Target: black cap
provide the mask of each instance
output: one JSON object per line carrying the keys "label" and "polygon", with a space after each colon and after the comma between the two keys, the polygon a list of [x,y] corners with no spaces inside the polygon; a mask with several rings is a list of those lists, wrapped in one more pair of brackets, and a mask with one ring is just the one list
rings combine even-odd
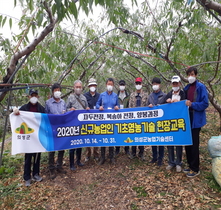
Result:
{"label": "black cap", "polygon": [[34,89],[30,89],[29,94],[30,95],[32,95],[34,93],[38,94],[38,91]]}
{"label": "black cap", "polygon": [[125,85],[126,83],[124,80],[120,80],[119,83],[119,85]]}
{"label": "black cap", "polygon": [[152,85],[154,83],[161,84],[161,82],[160,78],[156,77],[154,77],[152,81]]}

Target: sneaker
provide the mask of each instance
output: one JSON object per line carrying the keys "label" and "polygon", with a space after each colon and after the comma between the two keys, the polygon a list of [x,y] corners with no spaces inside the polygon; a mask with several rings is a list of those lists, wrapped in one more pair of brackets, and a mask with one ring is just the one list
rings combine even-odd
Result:
{"label": "sneaker", "polygon": [[50,179],[55,179],[56,177],[56,173],[54,167],[53,169],[49,169]]}
{"label": "sneaker", "polygon": [[187,169],[185,169],[182,171],[186,174],[190,172],[191,171],[188,167]]}
{"label": "sneaker", "polygon": [[163,165],[162,160],[158,160],[158,161],[157,165],[160,166],[162,166]]}
{"label": "sneaker", "polygon": [[200,173],[200,171],[196,172],[195,172],[191,170],[190,172],[185,175],[190,178],[191,178],[199,175]]}
{"label": "sneaker", "polygon": [[153,159],[149,162],[152,163],[158,162],[157,161],[157,159]]}
{"label": "sneaker", "polygon": [[28,187],[31,185],[31,179],[25,181],[25,186]]}
{"label": "sneaker", "polygon": [[180,165],[176,165],[176,172],[178,172],[178,173],[182,171],[182,167]]}
{"label": "sneaker", "polygon": [[35,181],[39,182],[42,181],[42,177],[41,177],[37,174],[33,176],[32,180]]}
{"label": "sneaker", "polygon": [[79,161],[76,161],[76,164],[81,167],[85,165]]}
{"label": "sneaker", "polygon": [[98,162],[99,161],[99,157],[94,157],[95,161]]}
{"label": "sneaker", "polygon": [[166,168],[166,170],[170,170],[174,167],[172,165],[168,165]]}
{"label": "sneaker", "polygon": [[71,166],[70,169],[72,171],[76,171],[77,169],[76,170],[75,166]]}

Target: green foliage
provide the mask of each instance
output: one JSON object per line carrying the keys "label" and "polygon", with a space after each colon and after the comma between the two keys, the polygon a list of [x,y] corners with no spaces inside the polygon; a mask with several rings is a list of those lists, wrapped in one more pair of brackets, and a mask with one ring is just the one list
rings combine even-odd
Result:
{"label": "green foliage", "polygon": [[12,156],[11,157],[10,152],[9,150],[5,150],[3,154],[3,158],[2,163],[3,163],[0,169],[0,178],[5,178],[10,177],[15,174],[16,170],[16,169],[20,167],[23,160],[23,156],[15,155],[17,156]]}

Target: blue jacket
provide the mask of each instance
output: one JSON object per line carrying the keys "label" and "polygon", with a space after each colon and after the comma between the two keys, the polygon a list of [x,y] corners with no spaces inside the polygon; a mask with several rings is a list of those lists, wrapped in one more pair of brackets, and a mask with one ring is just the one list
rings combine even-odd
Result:
{"label": "blue jacket", "polygon": [[104,109],[108,109],[109,108],[114,109],[115,105],[116,106],[120,107],[118,99],[118,95],[117,94],[113,92],[109,95],[107,91],[106,91],[102,93],[101,93],[98,100],[96,104],[96,107],[98,110],[100,106],[103,106]]}
{"label": "blue jacket", "polygon": [[[206,124],[206,116],[205,109],[209,106],[208,97],[208,93],[206,89],[205,85],[197,81],[196,82],[196,90],[194,96],[194,100],[192,103],[191,107],[193,110],[193,116],[192,129],[195,128],[200,128]],[[188,84],[184,89],[185,92],[187,97],[187,92],[190,86],[190,84]]]}

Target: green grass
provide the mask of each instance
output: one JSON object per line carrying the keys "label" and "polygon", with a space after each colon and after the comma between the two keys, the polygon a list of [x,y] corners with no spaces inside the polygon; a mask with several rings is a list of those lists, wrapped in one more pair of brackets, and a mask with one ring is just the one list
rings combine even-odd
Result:
{"label": "green grass", "polygon": [[138,198],[143,197],[147,197],[147,193],[145,189],[143,189],[145,188],[141,186],[139,187],[135,187],[131,188],[137,193],[137,196]]}

